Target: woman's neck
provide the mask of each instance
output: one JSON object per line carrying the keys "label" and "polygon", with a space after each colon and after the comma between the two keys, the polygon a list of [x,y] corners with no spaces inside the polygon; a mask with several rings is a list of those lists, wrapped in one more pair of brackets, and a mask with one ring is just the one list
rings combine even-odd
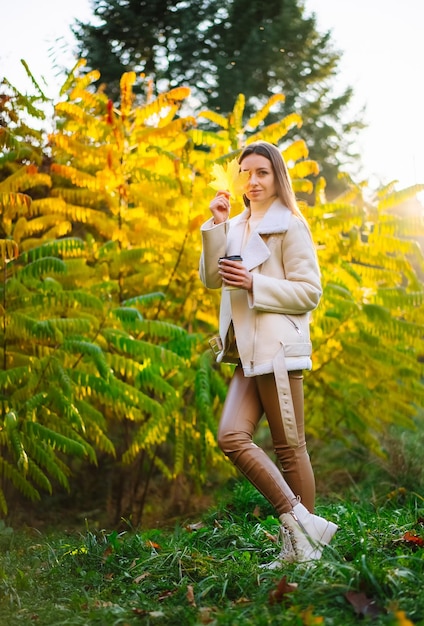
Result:
{"label": "woman's neck", "polygon": [[264,215],[268,209],[275,200],[277,197],[273,198],[273,199],[263,203],[251,202],[250,203],[250,210],[252,215]]}

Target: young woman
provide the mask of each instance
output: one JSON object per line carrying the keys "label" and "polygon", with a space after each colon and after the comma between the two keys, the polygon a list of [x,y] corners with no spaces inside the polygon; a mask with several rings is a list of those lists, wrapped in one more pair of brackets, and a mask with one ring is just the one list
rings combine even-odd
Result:
{"label": "young woman", "polygon": [[[311,347],[309,331],[309,314],[318,304],[321,294],[320,274],[314,246],[309,229],[297,206],[286,165],[278,148],[266,142],[248,144],[239,157],[240,169],[249,173],[244,195],[245,211],[229,220],[230,207],[229,194],[224,190],[218,192],[210,204],[212,216],[201,228],[203,248],[200,264],[200,277],[205,286],[214,289],[222,286],[217,361],[237,363],[229,388],[218,431],[218,442],[221,449],[254,486],[268,499],[279,515],[283,545],[278,559],[269,567],[279,567],[284,560],[303,561],[320,558],[324,545],[328,544],[337,529],[336,525],[314,514],[315,480],[306,446],[304,428],[303,372],[311,368]],[[251,440],[264,412],[268,421],[274,448],[281,469]],[[239,254],[243,261],[222,258]]]}

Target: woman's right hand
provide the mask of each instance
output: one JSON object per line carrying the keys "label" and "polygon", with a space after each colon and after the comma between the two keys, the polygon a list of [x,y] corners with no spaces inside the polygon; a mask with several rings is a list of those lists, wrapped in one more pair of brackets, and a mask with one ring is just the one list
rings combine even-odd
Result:
{"label": "woman's right hand", "polygon": [[225,222],[229,218],[230,208],[230,193],[227,191],[218,191],[215,197],[210,203],[209,207],[213,215],[215,225]]}

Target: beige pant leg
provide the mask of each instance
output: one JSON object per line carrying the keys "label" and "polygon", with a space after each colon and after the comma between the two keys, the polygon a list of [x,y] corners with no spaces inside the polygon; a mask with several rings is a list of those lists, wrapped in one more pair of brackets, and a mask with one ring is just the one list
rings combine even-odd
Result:
{"label": "beige pant leg", "polygon": [[300,370],[295,372],[289,372],[289,378],[298,435],[299,445],[294,448],[287,445],[285,433],[281,423],[281,414],[273,375],[260,376],[256,378],[260,397],[266,414],[270,429],[274,448],[280,466],[281,466],[284,478],[295,495],[300,497],[302,503],[310,512],[314,512],[315,498],[315,479],[309,455],[307,451],[305,438],[304,417],[303,375]]}
{"label": "beige pant leg", "polygon": [[[277,393],[273,374],[250,378],[244,376],[242,369],[238,366],[231,381],[220,422],[218,433],[218,445],[234,464],[274,507],[278,515],[290,511],[297,502],[296,494],[290,488],[277,466],[262,449],[255,445],[251,439],[265,410],[272,411],[271,420],[274,432],[280,443],[284,435],[284,429],[282,425]],[[266,408],[263,403],[264,395],[268,395],[271,385],[265,386],[261,384],[267,378],[274,383],[274,402],[265,401]],[[277,416],[276,411],[280,417],[281,430],[277,426]],[[257,386],[260,379],[259,387],[263,388],[261,395]]]}

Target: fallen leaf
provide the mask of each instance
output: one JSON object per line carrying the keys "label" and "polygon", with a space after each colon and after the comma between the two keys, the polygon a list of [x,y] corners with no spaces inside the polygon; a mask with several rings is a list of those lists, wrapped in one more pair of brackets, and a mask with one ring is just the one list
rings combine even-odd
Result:
{"label": "fallen leaf", "polygon": [[113,549],[112,546],[108,546],[104,551],[102,556],[102,560],[105,561],[106,561],[109,556],[113,553]]}
{"label": "fallen leaf", "polygon": [[144,572],[144,573],[136,577],[133,581],[135,584],[139,584],[139,583],[150,575],[148,572]]}
{"label": "fallen leaf", "polygon": [[257,518],[259,518],[261,514],[261,510],[258,504],[254,509],[252,513],[253,516]]}
{"label": "fallen leaf", "polygon": [[158,544],[150,540],[148,540],[147,542],[146,540],[146,545],[149,547],[156,549],[161,549],[161,546]]}
{"label": "fallen leaf", "polygon": [[279,542],[279,536],[277,535],[272,534],[265,530],[264,529],[264,533],[267,539],[268,539],[275,544]]}
{"label": "fallen leaf", "polygon": [[195,600],[193,587],[192,585],[188,585],[187,589],[187,593],[186,596],[189,604],[192,606],[196,607],[196,604]]}
{"label": "fallen leaf", "polygon": [[199,610],[200,623],[203,624],[209,624],[215,621],[213,615],[213,609],[212,609],[208,607],[200,607]]}
{"label": "fallen leaf", "polygon": [[169,591],[165,591],[158,597],[158,601],[162,601],[170,597],[176,593],[176,590],[167,590]]}
{"label": "fallen leaf", "polygon": [[205,524],[202,522],[196,522],[198,523],[189,524],[185,526],[186,530],[193,531],[199,530],[205,527]]}
{"label": "fallen leaf", "polygon": [[372,618],[377,616],[383,612],[382,610],[373,599],[369,598],[362,592],[349,591],[345,593],[346,600],[347,599],[353,607],[357,615],[362,616],[371,616]]}
{"label": "fallen leaf", "polygon": [[133,607],[132,612],[136,615],[141,615],[143,616],[148,614],[149,613],[146,609],[134,608]]}
{"label": "fallen leaf", "polygon": [[279,582],[276,588],[270,592],[269,597],[269,601],[271,605],[284,602],[287,598],[285,597],[289,594],[297,590],[297,583],[289,583],[285,575]]}
{"label": "fallen leaf", "polygon": [[417,546],[422,548],[423,546],[424,548],[424,539],[408,531],[404,533],[403,539],[404,541],[412,543]]}

